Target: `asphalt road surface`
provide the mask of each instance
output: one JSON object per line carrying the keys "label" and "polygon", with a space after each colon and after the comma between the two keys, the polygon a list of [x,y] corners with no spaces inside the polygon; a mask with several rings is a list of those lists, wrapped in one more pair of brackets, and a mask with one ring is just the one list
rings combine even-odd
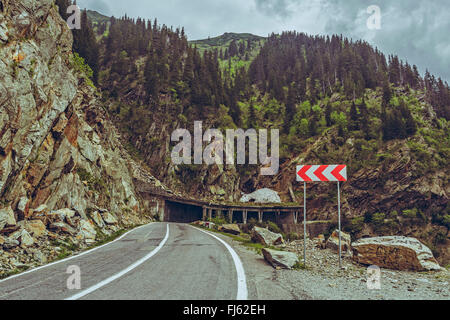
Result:
{"label": "asphalt road surface", "polygon": [[229,245],[216,236],[185,224],[153,223],[133,230],[115,241],[82,254],[5,279],[0,282],[0,300],[73,300],[82,299],[111,300],[122,299],[147,300],[246,300],[248,295],[244,269],[239,257]]}

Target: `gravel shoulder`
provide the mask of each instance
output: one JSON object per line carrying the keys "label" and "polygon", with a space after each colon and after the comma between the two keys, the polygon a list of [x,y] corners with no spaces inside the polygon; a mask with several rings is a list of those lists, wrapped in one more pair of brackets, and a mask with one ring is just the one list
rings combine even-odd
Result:
{"label": "gravel shoulder", "polygon": [[[266,262],[261,254],[235,240],[222,234],[217,235],[232,245],[241,258],[246,272],[249,295],[249,299],[262,300],[450,300],[450,270],[445,270],[438,272],[410,272],[381,269],[381,290],[369,290],[367,284],[367,268],[352,261],[350,256],[343,257],[343,268],[339,270],[338,261],[338,254],[329,249],[318,249],[310,239],[307,243],[307,269],[295,270],[275,269]],[[303,260],[303,239],[286,244],[282,249],[297,253]]]}

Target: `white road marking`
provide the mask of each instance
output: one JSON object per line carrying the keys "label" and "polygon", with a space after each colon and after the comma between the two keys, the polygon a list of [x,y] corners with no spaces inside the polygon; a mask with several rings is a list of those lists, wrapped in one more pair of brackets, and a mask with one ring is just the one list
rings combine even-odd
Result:
{"label": "white road marking", "polygon": [[70,297],[64,300],[76,300],[83,297],[104,286],[110,283],[126,274],[145,262],[156,254],[164,246],[167,241],[169,237],[169,224],[167,224],[167,229],[165,237],[155,249],[148,254],[120,272],[104,280],[97,284]]}
{"label": "white road marking", "polygon": [[201,229],[190,226],[193,228],[209,235],[213,237],[223,244],[227,249],[231,255],[234,262],[237,273],[237,279],[238,279],[237,283],[238,287],[236,300],[248,300],[248,292],[247,288],[245,271],[242,263],[238,255],[230,245],[215,235]]}
{"label": "white road marking", "polygon": [[0,279],[0,283],[3,282],[34,272],[54,265],[74,259],[91,253],[95,251],[111,244],[120,240],[132,232],[139,230],[139,229],[150,225],[154,223],[152,221],[152,223],[140,226],[127,232],[116,239],[103,245],[94,248],[76,255],[71,256],[67,258],[56,261],[39,267],[34,268],[16,275],[13,275],[5,279],[1,280]]}

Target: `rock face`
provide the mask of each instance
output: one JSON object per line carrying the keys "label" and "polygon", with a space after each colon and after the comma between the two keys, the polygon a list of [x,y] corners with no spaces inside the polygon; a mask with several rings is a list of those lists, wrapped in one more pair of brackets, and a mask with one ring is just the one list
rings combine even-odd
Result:
{"label": "rock face", "polygon": [[32,221],[27,221],[24,223],[24,227],[29,233],[35,237],[39,237],[47,234],[47,232],[46,227],[41,220],[30,220]]}
{"label": "rock face", "polygon": [[260,243],[266,246],[276,245],[281,244],[284,242],[282,235],[277,233],[272,232],[268,229],[262,228],[255,226],[252,230],[252,240],[257,243]]}
{"label": "rock face", "polygon": [[273,190],[267,188],[263,188],[263,189],[258,190],[250,194],[243,195],[240,201],[245,203],[249,202],[262,203],[281,203],[281,200],[277,192]]}
{"label": "rock face", "polygon": [[[34,210],[44,204],[50,212],[63,216],[77,211],[83,219],[87,219],[87,212],[99,205],[112,213],[138,215],[144,210],[135,191],[130,165],[133,161],[123,148],[118,133],[100,104],[96,89],[87,84],[76,65],[71,51],[73,39],[66,22],[61,19],[53,0],[31,1],[19,0],[4,2],[4,13],[0,13],[0,25],[5,26],[6,43],[0,46],[0,198],[15,211],[17,220],[34,219]],[[62,208],[69,208],[64,212],[57,212]]]}
{"label": "rock face", "polygon": [[279,267],[287,269],[290,269],[299,261],[297,256],[295,253],[289,252],[279,251],[265,248],[261,250],[266,261],[268,261],[274,268]]}
{"label": "rock face", "polygon": [[1,209],[0,210],[0,230],[1,230],[6,226],[12,226],[16,225],[16,221],[13,210],[8,205],[8,207]]}
{"label": "rock face", "polygon": [[[96,240],[95,222],[105,235],[127,226],[150,222],[152,218],[146,205],[136,190],[134,182],[136,167],[141,171],[147,171],[134,162],[124,148],[120,135],[100,103],[99,94],[95,88],[87,82],[72,54],[72,34],[66,23],[60,16],[53,0],[16,0],[12,1],[1,1],[0,12],[0,236],[0,267],[0,273],[15,265],[5,260],[4,249],[16,258],[28,261],[32,256],[31,249],[45,252],[44,256],[36,255],[38,263],[57,256],[53,241],[63,240],[70,247],[85,247]],[[97,211],[99,207],[105,209],[95,219],[90,217],[90,213]]]}
{"label": "rock face", "polygon": [[[335,230],[326,242],[325,248],[331,249],[337,251],[339,250],[339,231]],[[341,231],[341,244],[342,252],[346,252],[350,251],[351,247],[351,239],[350,235],[345,233]]]}
{"label": "rock face", "polygon": [[368,265],[375,265],[386,268],[398,270],[424,271],[431,270],[440,270],[441,268],[435,259],[430,249],[415,238],[402,237],[396,236],[391,236],[387,237],[381,237],[362,239],[352,244],[353,258],[356,262]]}

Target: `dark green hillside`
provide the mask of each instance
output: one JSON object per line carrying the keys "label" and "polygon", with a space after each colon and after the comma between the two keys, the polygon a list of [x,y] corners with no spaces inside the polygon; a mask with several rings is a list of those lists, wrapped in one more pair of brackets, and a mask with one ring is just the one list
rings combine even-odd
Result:
{"label": "dark green hillside", "polygon": [[87,14],[88,18],[92,21],[93,24],[99,24],[106,23],[110,21],[110,17],[104,15],[96,11],[91,10],[87,10]]}
{"label": "dark green hillside", "polygon": [[196,46],[199,48],[209,49],[211,48],[228,46],[233,40],[238,41],[250,41],[252,42],[261,41],[266,38],[259,36],[247,33],[225,33],[222,35],[217,37],[200,40],[189,41],[191,44]]}

